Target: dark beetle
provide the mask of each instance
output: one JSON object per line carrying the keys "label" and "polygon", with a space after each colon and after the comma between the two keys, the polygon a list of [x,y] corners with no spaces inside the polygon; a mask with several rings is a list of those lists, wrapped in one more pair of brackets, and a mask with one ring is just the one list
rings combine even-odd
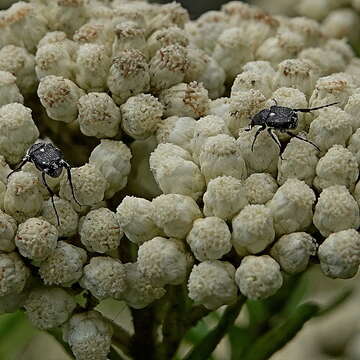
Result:
{"label": "dark beetle", "polygon": [[271,106],[270,109],[264,109],[259,112],[252,118],[250,123],[249,128],[245,129],[247,131],[251,130],[255,126],[262,126],[256,131],[252,145],[251,149],[253,152],[254,145],[259,133],[266,129],[271,137],[279,147],[281,152],[281,144],[280,142],[273,132],[273,130],[278,130],[278,131],[287,133],[289,136],[294,137],[309,143],[313,145],[316,149],[321,150],[315,144],[308,140],[298,136],[289,131],[291,129],[295,129],[298,124],[298,116],[297,112],[309,112],[317,110],[337,104],[337,102],[317,107],[304,109],[300,108],[296,109],[291,108],[277,105],[277,102],[274,98],[275,105]]}
{"label": "dark beetle", "polygon": [[64,167],[66,169],[68,178],[70,185],[73,197],[75,201],[78,205],[82,206],[76,198],[74,192],[71,175],[71,166],[63,159],[63,155],[61,151],[56,147],[50,143],[39,142],[32,145],[28,150],[21,162],[13,171],[8,174],[7,178],[15,172],[20,170],[28,162],[32,162],[36,167],[42,174],[42,178],[43,182],[49,193],[51,197],[52,204],[57,218],[58,225],[60,225],[59,217],[55,206],[53,197],[54,193],[48,185],[46,181],[45,175],[55,178],[59,177]]}

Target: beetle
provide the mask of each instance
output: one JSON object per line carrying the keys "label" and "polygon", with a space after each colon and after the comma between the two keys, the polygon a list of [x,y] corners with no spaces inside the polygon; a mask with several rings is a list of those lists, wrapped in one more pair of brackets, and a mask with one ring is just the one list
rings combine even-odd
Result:
{"label": "beetle", "polygon": [[68,178],[70,185],[73,198],[78,205],[82,206],[75,196],[74,191],[71,174],[71,166],[63,159],[63,155],[61,151],[51,143],[39,142],[34,144],[28,149],[26,154],[18,166],[11,172],[7,176],[8,179],[14,172],[19,171],[28,162],[33,163],[37,169],[42,173],[42,180],[50,195],[52,203],[56,216],[58,225],[60,226],[60,221],[53,198],[55,194],[46,182],[46,175],[55,178],[59,177],[61,174],[64,167],[66,169]]}
{"label": "beetle", "polygon": [[315,147],[316,149],[320,151],[319,147],[312,142],[289,131],[296,128],[298,124],[298,112],[302,112],[304,113],[313,111],[338,104],[337,102],[312,108],[293,108],[281,106],[278,106],[276,99],[272,100],[276,103],[268,109],[264,109],[255,114],[251,121],[248,128],[244,130],[249,131],[255,126],[261,126],[256,132],[252,143],[251,150],[253,150],[256,139],[260,133],[266,129],[268,133],[278,146],[281,152],[281,143],[273,132],[275,130],[285,133],[292,137],[294,137],[309,143]]}

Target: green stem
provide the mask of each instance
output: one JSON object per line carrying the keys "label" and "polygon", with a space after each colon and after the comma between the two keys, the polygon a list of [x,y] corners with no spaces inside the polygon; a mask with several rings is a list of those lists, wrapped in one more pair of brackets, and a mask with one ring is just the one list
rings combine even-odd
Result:
{"label": "green stem", "polygon": [[296,312],[291,315],[287,320],[287,321],[277,327],[270,330],[256,341],[250,348],[248,352],[239,358],[239,360],[264,360],[269,359],[271,355],[280,349],[294,337],[301,329],[306,322],[318,313],[319,308],[316,304],[308,303],[299,306]]}
{"label": "green stem", "polygon": [[47,333],[53,336],[56,341],[60,344],[61,344],[65,351],[71,358],[72,359],[74,359],[74,356],[70,347],[67,343],[63,340],[61,330],[58,328],[53,328],[55,329],[47,330]]}
{"label": "green stem", "polygon": [[242,307],[246,300],[245,296],[240,296],[238,300],[234,305],[228,306],[220,320],[217,326],[213,329],[196,345],[194,347],[189,354],[187,354],[184,360],[199,360],[208,359],[218,344],[221,340],[227,333],[230,328],[234,323],[240,312]]}
{"label": "green stem", "polygon": [[116,348],[112,345],[110,351],[110,353],[108,355],[109,360],[124,360],[124,358],[117,352]]}
{"label": "green stem", "polygon": [[114,332],[112,338],[112,343],[118,348],[126,355],[130,355],[130,349],[132,341],[132,338],[128,332],[114,322],[111,322]]}

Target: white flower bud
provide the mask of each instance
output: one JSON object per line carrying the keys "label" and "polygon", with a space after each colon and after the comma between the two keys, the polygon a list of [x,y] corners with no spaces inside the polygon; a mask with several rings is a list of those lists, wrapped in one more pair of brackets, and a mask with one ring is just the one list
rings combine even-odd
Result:
{"label": "white flower bud", "polygon": [[310,96],[315,86],[316,82],[320,76],[319,68],[315,65],[309,60],[305,59],[288,59],[283,61],[278,65],[278,69],[274,81],[274,88],[285,87],[292,87],[301,91],[307,96]]}
{"label": "white flower bud", "polygon": [[[87,165],[72,169],[72,181],[76,198],[82,206],[89,206],[94,205],[103,200],[106,187],[106,179],[94,164],[85,164]],[[59,193],[60,197],[71,202],[74,208],[79,212],[81,208],[74,200],[70,185],[67,176],[62,176],[60,183],[60,189]]]}
{"label": "white flower bud", "polygon": [[24,264],[22,260],[18,254],[14,252],[10,253],[0,253],[0,298],[7,295],[12,294],[19,294],[24,288],[27,280],[30,275],[30,271]]}
{"label": "white flower bud", "polygon": [[80,97],[84,95],[84,91],[81,89],[74,83],[70,80],[60,77],[51,75],[42,78],[39,85],[37,92],[41,103],[45,109],[48,116],[52,119],[69,123],[77,119],[78,112],[78,101]]}
{"label": "white flower bud", "polygon": [[265,104],[266,98],[260,91],[256,90],[248,90],[250,91],[237,93],[237,95],[230,98],[229,107],[225,106],[225,116],[223,115],[226,124],[232,135],[236,137],[238,136],[239,130],[240,128],[248,126],[251,118],[260,111],[265,108]]}
{"label": "white flower bud", "polygon": [[76,83],[82,88],[88,91],[105,91],[107,86],[107,78],[111,62],[111,58],[107,55],[105,46],[96,44],[83,44],[78,49],[76,63]]}
{"label": "white flower bud", "polygon": [[60,43],[61,45],[65,47],[72,58],[75,57],[76,53],[78,49],[78,44],[71,40],[67,38],[67,36],[64,32],[60,31],[50,31],[52,32],[47,32],[44,37],[40,40],[37,46],[39,48],[48,44]]}
{"label": "white flower bud", "polygon": [[74,41],[81,44],[97,44],[105,46],[107,52],[110,56],[114,34],[111,27],[105,24],[99,22],[95,23],[89,22],[78,28],[75,32],[73,38]]}
{"label": "white flower bud", "polygon": [[231,235],[230,231],[225,221],[217,217],[208,217],[201,219],[194,220],[193,226],[186,238],[186,240],[190,247],[195,257],[200,261],[221,259],[220,258],[230,251],[232,246],[230,241]]}
{"label": "white flower bud", "polygon": [[121,115],[120,110],[116,105],[110,96],[105,93],[94,92],[83,96],[78,100],[78,108],[79,112],[78,116],[78,120],[81,132],[87,136],[94,136],[98,138],[109,137],[115,137],[119,132],[119,128],[121,120]]}
{"label": "white flower bud", "polygon": [[228,114],[230,110],[230,102],[231,98],[225,97],[223,97],[210,101],[209,114],[210,115],[212,115],[225,118]]}
{"label": "white flower bud", "polygon": [[18,87],[16,84],[16,77],[9,72],[7,71],[0,71],[0,107],[4,105],[17,102],[19,103],[23,103],[24,99],[20,92]]}
{"label": "white flower bud", "polygon": [[267,206],[271,211],[274,221],[274,226],[276,235],[281,235],[299,231],[305,231],[312,223],[313,212],[312,208],[316,198],[312,189],[302,181],[292,178],[290,178],[279,188],[272,198],[267,204]]}
{"label": "white flower bud", "polygon": [[155,287],[150,284],[149,280],[145,278],[138,268],[138,263],[128,263],[124,265],[126,271],[126,275],[127,289],[123,297],[123,298],[130,307],[137,309],[141,309],[147,306],[156,300],[161,298],[166,292],[165,288],[159,287]]}
{"label": "white flower bud", "polygon": [[314,186],[320,191],[327,187],[334,185],[345,185],[351,192],[354,188],[357,181],[359,174],[358,164],[355,157],[352,152],[340,145],[335,145],[328,150],[328,151],[319,161],[316,167],[316,176],[314,180]]}
{"label": "white flower bud", "polygon": [[58,285],[67,287],[78,281],[81,277],[83,273],[83,267],[87,259],[87,255],[85,250],[67,243],[63,241],[59,241],[55,250],[51,253],[49,257],[40,264],[39,273],[45,285]]}
{"label": "white flower bud", "polygon": [[236,214],[248,204],[245,187],[240,180],[230,176],[220,176],[209,181],[206,192],[203,197],[204,205],[204,209],[203,209],[205,216],[215,216],[223,219],[224,220],[229,220],[233,218],[235,214]]}
{"label": "white flower bud", "polygon": [[119,56],[123,50],[130,49],[135,49],[139,51],[146,56],[148,51],[146,42],[145,37],[145,32],[142,27],[131,21],[123,22],[116,24],[114,28],[115,38],[112,48],[112,56],[115,57]]}
{"label": "white flower bud", "polygon": [[311,187],[315,174],[316,167],[318,163],[317,150],[313,145],[299,139],[292,138],[286,147],[282,154],[283,159],[279,159],[278,164],[278,173],[277,180],[280,185],[284,184],[287,179],[292,178],[296,178],[303,181]]}
{"label": "white flower bud", "polygon": [[254,49],[254,45],[250,38],[245,33],[242,28],[234,27],[233,28],[225,29],[218,38],[213,53],[214,58],[225,71],[226,75],[226,80],[231,83],[236,76],[236,75],[240,73],[244,64],[255,59]]}
{"label": "white flower bud", "polygon": [[109,73],[107,80],[107,85],[112,94],[114,101],[119,105],[125,102],[129,97],[148,92],[150,88],[150,76],[149,67],[143,54],[134,49],[127,49],[120,53],[118,57],[113,58]]}
{"label": "white flower bud", "polygon": [[174,44],[159,49],[150,61],[150,78],[151,86],[154,92],[159,92],[183,81],[188,65],[187,56],[187,52],[185,48],[176,44]]}
{"label": "white flower bud", "polygon": [[338,39],[331,38],[329,39],[328,39],[324,46],[324,49],[326,49],[334,51],[338,53],[339,54],[341,54],[346,63],[350,63],[352,59],[356,59],[355,54],[353,49],[348,42],[346,38]]}
{"label": "white flower bud", "polygon": [[187,84],[181,83],[173,86],[161,92],[159,98],[164,107],[164,116],[185,116],[192,117],[196,119],[203,116],[207,115],[209,108],[209,102],[208,91],[204,88],[203,84],[195,81]]}
{"label": "white flower bud", "polygon": [[125,144],[120,141],[101,139],[100,144],[94,148],[89,157],[89,163],[94,165],[98,168],[105,178],[108,185],[105,194],[105,198],[110,198],[117,192],[126,186],[131,167],[130,161],[132,156],[129,148]]}
{"label": "white flower bud", "polygon": [[74,74],[76,67],[76,65],[68,51],[67,45],[57,42],[59,43],[52,43],[46,44],[38,48],[36,53],[35,60],[36,64],[35,69],[38,79],[42,78],[49,75],[61,76],[67,79],[74,80]]}
{"label": "white flower bud", "polygon": [[345,69],[345,73],[352,75],[352,79],[353,81],[356,85],[358,88],[360,85],[360,81],[359,77],[360,69],[360,59],[356,57],[352,58],[348,65]]}
{"label": "white flower bud", "polygon": [[190,274],[188,282],[189,297],[198,304],[204,305],[208,310],[214,310],[223,305],[228,305],[234,303],[237,297],[237,288],[235,282],[235,269],[232,264],[223,261],[215,260],[207,261],[202,262],[198,265],[194,265]]}
{"label": "white flower bud", "polygon": [[275,240],[275,233],[272,216],[270,210],[263,205],[248,205],[243,209],[241,210],[239,214],[232,219],[232,243],[235,249],[239,247],[244,248],[251,253],[258,253],[262,251]]}
{"label": "white flower bud", "polygon": [[313,219],[313,223],[323,236],[327,236],[331,233],[352,228],[357,229],[360,224],[359,206],[355,200],[351,195],[345,186],[336,185],[328,187],[322,191],[316,205]]}
{"label": "white flower bud", "polygon": [[344,108],[344,111],[350,115],[351,115],[352,127],[352,131],[355,132],[359,127],[360,129],[360,118],[358,115],[360,111],[360,92],[357,91],[351,95],[348,99],[347,103]]}
{"label": "white flower bud", "polygon": [[117,248],[123,235],[123,232],[119,225],[116,215],[110,210],[106,208],[100,208],[91,211],[85,216],[80,226],[79,232],[81,241],[88,251],[93,252],[105,253],[106,252]]}
{"label": "white flower bud", "polygon": [[54,328],[59,326],[66,322],[76,307],[76,303],[72,296],[70,295],[64,290],[60,288],[49,288],[43,287],[32,290],[25,302],[24,306],[28,317],[31,323],[36,327],[43,330]]}
{"label": "white flower bud", "polygon": [[108,359],[107,356],[110,351],[111,339],[113,332],[111,324],[97,311],[91,311],[73,315],[67,323],[63,327],[63,338],[69,345],[77,360],[104,360]]}
{"label": "white flower bud", "polygon": [[200,153],[199,160],[201,171],[205,177],[206,183],[207,183],[214,178],[225,175],[232,176],[243,181],[247,176],[247,171],[245,163],[238,145],[233,137],[223,134],[218,134],[220,135],[213,136],[207,139]]}
{"label": "white flower bud", "polygon": [[153,96],[149,94],[139,94],[139,95],[130,97],[125,104],[121,105],[122,123],[123,130],[129,135],[136,139],[145,139],[155,133],[157,126],[160,122],[163,114],[163,105]]}
{"label": "white flower bud", "polygon": [[308,137],[308,139],[314,143],[324,152],[331,148],[333,145],[338,144],[345,146],[352,133],[352,118],[349,114],[337,107],[333,106],[325,109],[319,110],[319,115],[311,122]]}
{"label": "white flower bud", "polygon": [[27,150],[39,136],[39,132],[32,118],[30,109],[19,103],[12,103],[0,107],[0,152],[8,163],[13,164],[18,163],[22,158],[24,154]]}
{"label": "white flower bud", "polygon": [[95,257],[91,259],[89,264],[84,267],[84,274],[79,283],[85,289],[89,290],[93,296],[100,300],[108,298],[121,299],[126,289],[126,274],[124,266],[120,261],[109,257]]}
{"label": "white flower bud", "polygon": [[249,131],[240,128],[238,140],[236,140],[236,144],[242,157],[244,158],[248,174],[263,172],[269,173],[273,176],[276,176],[278,159],[279,159],[279,147],[267,132],[264,131],[259,134],[252,150],[252,146],[256,132],[259,128],[255,127]]}
{"label": "white flower bud", "polygon": [[281,288],[283,281],[279,264],[268,255],[256,256],[251,255],[245,257],[236,271],[235,280],[240,290],[240,292],[252,300],[259,300],[267,298],[273,295]]}
{"label": "white flower bud", "polygon": [[169,239],[161,237],[157,237],[145,242],[139,246],[137,262],[139,272],[154,285],[161,287],[168,284],[177,285],[184,283],[186,278],[187,266],[187,258],[184,245],[182,241],[172,238]]}
{"label": "white flower bud", "polygon": [[314,256],[318,246],[315,239],[305,232],[297,232],[287,235],[283,235],[273,246],[270,253],[273,258],[278,262],[284,271],[290,274],[295,274],[306,270],[308,266],[310,256]]}
{"label": "white flower bud", "polygon": [[13,216],[19,223],[30,217],[35,216],[40,212],[42,205],[42,201],[43,201],[40,190],[40,184],[37,177],[29,173],[22,171],[12,174],[9,178],[7,188],[4,197],[4,208],[7,214]]}
{"label": "white flower bud", "polygon": [[324,34],[322,33],[320,24],[316,21],[307,17],[293,17],[288,20],[284,25],[286,27],[302,36],[304,40],[305,47],[318,46],[324,39]]}
{"label": "white flower bud", "polygon": [[37,80],[35,72],[35,60],[33,55],[27,52],[24,48],[11,45],[6,45],[0,49],[0,70],[9,72],[16,76],[16,83],[20,90],[21,94],[25,96],[33,93],[36,89],[37,84]]}
{"label": "white flower bud", "polygon": [[321,268],[325,275],[334,278],[348,279],[355,276],[359,268],[360,262],[360,235],[355,229],[349,229],[330,234],[320,246],[318,252]]}
{"label": "white flower bud", "polygon": [[349,142],[348,149],[354,156],[359,166],[360,164],[360,129],[357,129],[350,138]]}
{"label": "white flower bud", "polygon": [[199,156],[202,149],[206,141],[209,137],[218,135],[223,134],[231,135],[222,117],[217,116],[213,115],[209,115],[199,119],[199,120],[195,122],[193,134],[192,145],[193,158],[196,163],[200,162],[199,161]]}
{"label": "white flower bud", "polygon": [[320,21],[326,17],[331,10],[340,5],[344,1],[335,0],[337,1],[321,0],[300,0],[296,7],[297,12],[303,16],[306,16]]}
{"label": "white flower bud", "polygon": [[194,200],[188,196],[176,194],[167,194],[165,195],[161,195],[152,200],[155,209],[153,216],[156,225],[161,229],[162,229],[167,236],[181,239],[185,238],[187,234],[191,229],[194,220],[203,216],[200,209]]}
{"label": "white flower bud", "polygon": [[270,174],[266,173],[254,173],[247,178],[244,183],[246,192],[246,196],[250,204],[264,204],[271,200],[278,188],[278,186],[274,178]]}
{"label": "white flower bud", "polygon": [[155,205],[148,200],[130,196],[126,196],[117,208],[116,213],[120,226],[129,240],[138,245],[139,245],[161,234],[161,230],[156,225],[152,217],[155,211]]}
{"label": "white flower bud", "polygon": [[158,127],[156,132],[156,136],[158,143],[171,143],[179,146],[192,153],[193,147],[192,141],[194,136],[194,129],[199,122],[190,117],[171,116],[165,119],[158,124]]}
{"label": "white flower bud", "polygon": [[16,220],[2,211],[0,211],[0,251],[5,252],[9,252],[14,251],[15,247],[15,243],[14,240],[17,229],[17,225]]}

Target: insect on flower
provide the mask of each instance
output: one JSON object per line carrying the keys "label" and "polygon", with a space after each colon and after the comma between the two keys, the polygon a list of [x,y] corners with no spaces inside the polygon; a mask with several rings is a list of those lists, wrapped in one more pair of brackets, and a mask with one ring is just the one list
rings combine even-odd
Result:
{"label": "insect on flower", "polygon": [[82,206],[76,198],[74,192],[71,174],[71,167],[63,158],[62,152],[56,147],[50,143],[39,142],[32,145],[28,150],[21,162],[13,171],[8,174],[7,179],[15,172],[18,171],[28,162],[32,162],[42,174],[42,180],[50,195],[52,203],[56,216],[58,225],[60,225],[59,217],[55,205],[53,197],[54,193],[47,183],[45,175],[55,178],[59,177],[64,167],[66,169],[68,178],[70,185],[73,198],[78,205]]}
{"label": "insect on flower", "polygon": [[315,147],[316,149],[320,151],[319,147],[310,141],[295,134],[294,134],[288,130],[295,129],[298,124],[298,116],[297,112],[309,112],[317,110],[337,104],[337,102],[313,108],[300,108],[296,109],[277,105],[277,102],[274,98],[275,105],[271,106],[270,109],[264,109],[257,113],[251,120],[250,127],[244,130],[249,131],[255,126],[260,126],[260,127],[255,134],[251,149],[253,151],[254,146],[256,139],[260,133],[266,129],[271,137],[279,147],[281,152],[281,143],[273,132],[274,129],[285,133],[292,137],[294,137],[309,143]]}

